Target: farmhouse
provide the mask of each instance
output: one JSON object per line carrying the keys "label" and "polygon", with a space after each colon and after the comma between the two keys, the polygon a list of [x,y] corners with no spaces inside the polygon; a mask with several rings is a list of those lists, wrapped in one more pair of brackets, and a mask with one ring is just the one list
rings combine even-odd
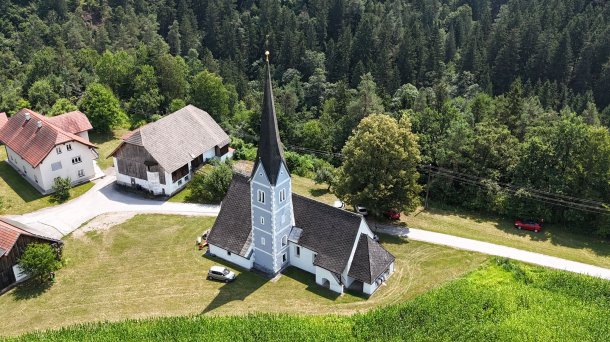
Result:
{"label": "farmhouse", "polygon": [[0,141],[5,145],[8,163],[42,194],[51,193],[55,178],[70,178],[73,184],[83,183],[95,177],[97,166],[95,160],[98,156],[95,145],[88,140],[88,130],[93,129],[85,114],[77,111],[64,114],[54,117],[46,117],[28,109],[22,109],[13,116],[9,118],[0,129]]}
{"label": "farmhouse", "polygon": [[208,237],[210,253],[247,269],[255,269],[274,276],[290,265],[316,275],[316,283],[339,293],[348,288],[370,295],[394,272],[394,257],[379,244],[362,216],[291,193],[291,178],[283,154],[274,106],[269,68],[267,64],[267,75],[264,98],[260,137],[256,161],[250,177],[236,174],[223,201],[219,215]]}
{"label": "farmhouse", "polygon": [[24,280],[26,276],[22,272],[17,262],[23,253],[27,245],[31,243],[47,243],[59,248],[63,244],[62,241],[39,235],[30,231],[28,227],[15,221],[0,216],[0,291],[13,284],[19,281]]}
{"label": "farmhouse", "polygon": [[117,184],[143,189],[155,195],[171,195],[183,188],[192,177],[194,171],[208,160],[215,158],[224,160],[233,154],[229,149],[230,138],[208,113],[192,105],[189,105],[156,121],[131,132],[122,138],[122,142],[111,154],[117,175]]}

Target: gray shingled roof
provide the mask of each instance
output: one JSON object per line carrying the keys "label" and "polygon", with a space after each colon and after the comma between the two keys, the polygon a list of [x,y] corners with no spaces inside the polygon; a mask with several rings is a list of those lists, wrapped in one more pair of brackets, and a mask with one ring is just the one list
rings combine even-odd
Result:
{"label": "gray shingled roof", "polygon": [[208,243],[221,247],[231,252],[239,255],[245,257],[246,253],[250,246],[252,238],[251,217],[251,203],[248,195],[250,192],[250,186],[245,176],[238,174],[234,174],[233,179],[226,195],[222,202],[221,209],[217,218],[207,238]]}
{"label": "gray shingled roof", "polygon": [[[357,240],[361,217],[356,214],[330,206],[325,204],[293,193],[292,199],[295,218],[295,226],[302,230],[298,240],[298,244],[317,253],[314,264],[335,273],[340,274],[345,270],[353,247]],[[236,173],[226,196],[222,203],[221,210],[208,238],[209,243],[243,256],[249,248],[252,242],[251,231],[251,211],[249,179],[245,176]],[[370,250],[375,251],[383,248],[373,241],[378,247]],[[378,266],[385,269],[387,264]],[[375,256],[369,260],[378,260]],[[377,264],[373,268],[377,270]]]}
{"label": "gray shingled roof", "polygon": [[221,147],[229,144],[230,138],[208,113],[192,105],[189,105],[154,122],[141,127],[125,137],[123,142],[144,147],[166,171],[173,172],[204,152],[217,146]]}
{"label": "gray shingled roof", "polygon": [[348,275],[349,276],[358,280],[371,284],[384,272],[395,259],[393,255],[388,252],[378,243],[373,240],[366,234],[361,234],[358,244]]}

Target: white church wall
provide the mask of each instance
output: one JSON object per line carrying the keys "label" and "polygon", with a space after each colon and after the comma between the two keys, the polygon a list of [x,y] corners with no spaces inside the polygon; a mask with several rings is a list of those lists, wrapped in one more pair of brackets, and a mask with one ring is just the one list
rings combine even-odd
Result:
{"label": "white church wall", "polygon": [[253,258],[247,259],[242,257],[235,253],[231,253],[226,250],[214,245],[209,244],[209,252],[213,255],[237,265],[245,269],[250,270],[253,265]]}
{"label": "white church wall", "polygon": [[[290,264],[295,267],[299,268],[307,272],[314,274],[316,273],[316,268],[313,263],[316,253],[308,249],[293,243],[290,243]],[[299,249],[299,253],[297,256],[297,246]]]}
{"label": "white church wall", "polygon": [[316,276],[316,283],[321,286],[326,287],[335,292],[339,293],[343,293],[343,285],[339,284],[337,280],[333,274],[329,271],[321,267],[315,266],[316,270],[315,272]]}

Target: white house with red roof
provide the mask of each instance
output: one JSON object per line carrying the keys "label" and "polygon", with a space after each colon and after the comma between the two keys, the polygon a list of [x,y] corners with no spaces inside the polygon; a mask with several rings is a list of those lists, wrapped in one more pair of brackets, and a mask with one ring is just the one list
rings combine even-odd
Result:
{"label": "white house with red roof", "polygon": [[77,111],[64,114],[54,117],[46,117],[28,109],[22,109],[7,120],[0,130],[0,142],[4,144],[7,152],[7,162],[30,183],[43,194],[51,193],[55,178],[70,178],[73,184],[85,183],[96,176],[96,166],[95,161],[98,157],[96,146],[88,140],[88,130],[93,129],[86,116],[82,113]]}

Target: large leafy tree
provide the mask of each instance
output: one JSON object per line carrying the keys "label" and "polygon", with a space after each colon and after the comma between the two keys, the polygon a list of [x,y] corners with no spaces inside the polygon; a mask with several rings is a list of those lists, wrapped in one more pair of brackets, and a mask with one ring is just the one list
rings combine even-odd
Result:
{"label": "large leafy tree", "polygon": [[58,94],[54,91],[52,86],[48,80],[43,79],[37,81],[33,83],[28,92],[28,97],[35,110],[45,112],[50,109],[53,104],[58,98]]}
{"label": "large leafy tree", "polygon": [[339,169],[335,185],[335,189],[338,196],[351,204],[362,204],[368,207],[371,212],[377,215],[388,209],[393,208],[410,211],[415,209],[419,203],[419,194],[422,187],[417,183],[419,176],[416,168],[421,159],[416,135],[411,132],[411,125],[408,117],[404,116],[399,121],[387,115],[379,114],[374,114],[363,119],[347,142],[343,150],[345,161]]}
{"label": "large leafy tree", "polygon": [[99,83],[92,83],[87,88],[78,105],[81,110],[86,114],[95,130],[101,132],[109,132],[113,128],[123,124],[127,121],[127,117],[121,108],[119,101],[114,95],[110,89]]}
{"label": "large leafy tree", "polygon": [[222,78],[217,75],[206,70],[205,70],[193,77],[190,94],[191,103],[196,106],[208,112],[216,121],[220,122],[225,118],[227,118],[230,112],[229,105],[229,92],[223,83]]}

